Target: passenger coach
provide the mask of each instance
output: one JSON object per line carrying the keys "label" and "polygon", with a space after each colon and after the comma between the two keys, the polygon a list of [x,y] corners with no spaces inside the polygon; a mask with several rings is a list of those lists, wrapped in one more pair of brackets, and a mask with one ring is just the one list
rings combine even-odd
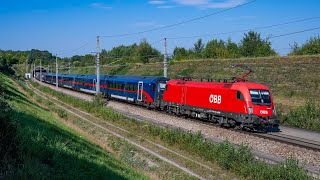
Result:
{"label": "passenger coach", "polygon": [[149,107],[153,107],[157,108],[160,107],[162,98],[163,91],[165,90],[166,83],[169,79],[167,78],[155,76],[120,76],[110,75],[105,77],[104,81],[101,84],[103,94],[109,98],[119,99],[127,101],[135,102],[139,104],[143,104]]}

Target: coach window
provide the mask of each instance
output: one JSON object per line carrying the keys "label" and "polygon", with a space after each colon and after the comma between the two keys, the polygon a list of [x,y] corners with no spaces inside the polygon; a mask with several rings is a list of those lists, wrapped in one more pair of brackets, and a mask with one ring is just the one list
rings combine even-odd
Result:
{"label": "coach window", "polygon": [[237,99],[242,100],[244,100],[244,98],[241,92],[239,91],[238,90],[236,94],[237,98]]}

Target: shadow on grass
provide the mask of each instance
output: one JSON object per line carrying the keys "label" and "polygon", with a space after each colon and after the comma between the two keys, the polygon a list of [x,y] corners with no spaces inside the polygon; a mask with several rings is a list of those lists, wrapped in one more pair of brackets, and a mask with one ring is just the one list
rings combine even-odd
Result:
{"label": "shadow on grass", "polygon": [[51,122],[47,122],[32,115],[15,111],[12,119],[17,126],[17,132],[19,152],[23,163],[19,165],[15,172],[9,178],[17,179],[26,178],[31,179],[46,178],[60,179],[62,178],[79,179],[145,179],[144,176],[136,172],[132,169],[115,159],[109,154],[99,147],[90,143],[67,131],[62,129],[57,125]]}

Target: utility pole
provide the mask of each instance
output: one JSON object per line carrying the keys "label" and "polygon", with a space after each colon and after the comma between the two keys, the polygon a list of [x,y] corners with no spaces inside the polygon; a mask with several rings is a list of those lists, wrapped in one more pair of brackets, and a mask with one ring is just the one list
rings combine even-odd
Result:
{"label": "utility pole", "polygon": [[41,83],[42,81],[42,60],[40,58],[40,77],[39,78]]}
{"label": "utility pole", "polygon": [[167,38],[164,38],[164,52],[165,50],[164,59],[164,63],[163,61],[164,65],[163,64],[164,67],[164,77],[167,77],[167,40],[166,42]]}
{"label": "utility pole", "polygon": [[58,88],[58,64],[57,53],[56,56],[56,88]]}
{"label": "utility pole", "polygon": [[28,61],[27,63],[28,59],[26,58],[25,62],[25,66],[26,70],[25,68],[25,73],[28,73]]}
{"label": "utility pole", "polygon": [[97,45],[96,49],[97,47],[96,58],[96,73],[97,77],[96,86],[96,90],[97,96],[100,92],[100,64],[99,60],[100,56],[100,49],[99,36],[97,36],[97,43],[96,47]]}
{"label": "utility pole", "polygon": [[34,81],[35,68],[34,70],[35,67],[34,62],[31,66],[32,72],[32,77]]}
{"label": "utility pole", "polygon": [[71,66],[70,68],[71,64],[71,59],[69,59],[69,61],[68,65],[69,69],[68,73],[70,74]]}

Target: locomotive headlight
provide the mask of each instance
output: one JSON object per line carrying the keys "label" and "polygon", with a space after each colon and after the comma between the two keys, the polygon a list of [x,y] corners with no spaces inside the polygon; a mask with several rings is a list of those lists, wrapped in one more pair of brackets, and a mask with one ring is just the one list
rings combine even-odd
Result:
{"label": "locomotive headlight", "polygon": [[253,114],[253,109],[254,108],[250,107],[248,109],[249,114]]}

